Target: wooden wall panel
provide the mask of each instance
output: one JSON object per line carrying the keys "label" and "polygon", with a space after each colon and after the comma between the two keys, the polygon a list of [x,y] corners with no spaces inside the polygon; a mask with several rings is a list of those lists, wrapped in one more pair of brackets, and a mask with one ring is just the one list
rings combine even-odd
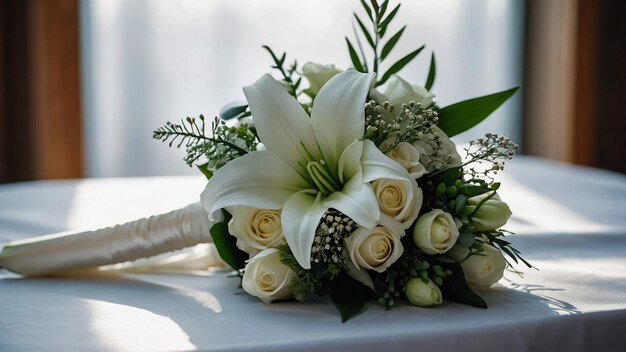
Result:
{"label": "wooden wall panel", "polygon": [[82,135],[80,117],[80,62],[78,0],[2,0],[0,4],[0,25],[2,29],[0,44],[1,53],[0,70],[2,77],[0,90],[0,182],[7,182],[37,179],[82,177]]}

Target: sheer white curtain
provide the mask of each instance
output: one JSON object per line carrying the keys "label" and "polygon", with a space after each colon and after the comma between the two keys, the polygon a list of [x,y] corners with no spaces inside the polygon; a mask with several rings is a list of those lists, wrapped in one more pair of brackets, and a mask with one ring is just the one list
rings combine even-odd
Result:
{"label": "sheer white curtain", "polygon": [[[260,46],[266,43],[277,51],[287,51],[289,59],[335,64],[343,68],[350,66],[343,36],[352,37],[352,11],[361,11],[358,1],[252,0],[133,0],[82,0],[81,5],[82,32],[84,123],[87,175],[97,177],[196,173],[181,160],[184,153],[152,139],[151,131],[168,121],[201,114],[212,118],[226,102],[243,99],[241,87],[250,83],[269,70],[270,59]],[[431,50],[437,53],[438,73],[434,89],[441,106],[464,99],[509,88],[521,82],[522,2],[513,0],[410,0],[403,3],[392,30],[407,22],[408,27],[393,54],[396,58],[422,44],[428,45],[417,60],[401,72],[405,79],[424,84]],[[504,133],[519,138],[520,98],[519,94],[482,125],[481,130]],[[479,133],[461,135],[456,140],[461,141],[477,137]]]}

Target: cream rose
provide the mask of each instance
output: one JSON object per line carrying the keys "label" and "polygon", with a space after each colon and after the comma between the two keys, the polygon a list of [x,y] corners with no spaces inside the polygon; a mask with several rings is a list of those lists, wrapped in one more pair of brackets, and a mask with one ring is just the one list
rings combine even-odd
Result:
{"label": "cream rose", "polygon": [[[477,230],[485,231],[486,230],[494,230],[499,228],[506,224],[512,213],[508,205],[500,199],[499,195],[495,194],[493,197],[483,203],[473,218],[473,224]],[[476,206],[492,193],[486,193],[468,199],[468,204]]]}
{"label": "cream rose", "polygon": [[260,209],[243,206],[237,206],[232,209],[232,218],[229,222],[228,227],[230,233],[237,238],[236,246],[252,256],[265,249],[275,247],[281,244],[284,240],[284,236],[281,221],[281,210]]}
{"label": "cream rose", "polygon": [[404,249],[400,240],[404,233],[400,223],[386,216],[381,214],[381,224],[370,229],[364,228],[359,228],[346,239],[346,247],[352,263],[358,268],[371,269],[380,273],[384,271],[400,257]]}
{"label": "cream rose", "polygon": [[428,283],[424,283],[421,278],[412,278],[407,283],[405,287],[405,293],[409,301],[414,305],[424,307],[438,305],[442,303],[442,295],[439,288],[432,280],[428,279]]}
{"label": "cream rose", "polygon": [[[426,173],[426,169],[420,162],[420,150],[408,142],[400,142],[392,149],[386,153],[387,156],[398,163],[409,172],[412,178],[417,179]],[[386,140],[381,144],[380,149],[385,150],[395,142],[395,136]]]}
{"label": "cream rose", "polygon": [[435,209],[422,215],[417,221],[414,228],[413,237],[416,244],[424,253],[431,255],[445,253],[456,243],[459,233],[455,220],[450,214],[440,209]]}
{"label": "cream rose", "polygon": [[389,100],[392,103],[400,108],[402,104],[407,104],[412,101],[419,103],[425,108],[429,108],[433,103],[435,96],[424,88],[416,84],[412,85],[408,82],[398,76],[394,75],[390,79],[384,94]]}
{"label": "cream rose", "polygon": [[477,254],[466,257],[470,253],[469,249],[457,243],[446,255],[460,263],[468,283],[476,286],[485,287],[489,287],[496,283],[503,277],[503,273],[506,266],[506,261],[501,251],[488,244],[482,244],[483,251]]}
{"label": "cream rose", "polygon": [[275,300],[286,299],[292,297],[292,282],[295,277],[295,273],[286,266],[280,262],[278,250],[273,248],[264,250],[248,261],[245,267],[242,282],[242,286],[245,291],[251,295],[256,296],[264,302],[269,303]]}
{"label": "cream rose", "polygon": [[[433,134],[423,136],[423,138],[414,142],[413,146],[417,148],[420,152],[420,163],[425,166],[428,172],[434,171],[447,168],[461,166],[462,164],[462,159],[456,148],[456,146],[452,140],[437,126],[432,127]],[[439,137],[435,139],[435,133]]]}
{"label": "cream rose", "polygon": [[311,89],[314,94],[317,94],[323,85],[331,78],[337,74],[343,72],[332,65],[324,65],[312,62],[308,62],[303,65],[302,70],[302,74],[308,81]]}
{"label": "cream rose", "polygon": [[401,180],[391,179],[380,179],[371,183],[372,188],[376,197],[380,211],[392,218],[400,223],[403,229],[408,229],[417,217],[423,201],[423,195],[421,189],[417,188],[417,183],[412,179]]}

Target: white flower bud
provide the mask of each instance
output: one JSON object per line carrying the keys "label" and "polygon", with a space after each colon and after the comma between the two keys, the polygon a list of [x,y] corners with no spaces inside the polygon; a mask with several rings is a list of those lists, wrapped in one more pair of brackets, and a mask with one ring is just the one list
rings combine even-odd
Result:
{"label": "white flower bud", "polygon": [[456,146],[452,140],[437,126],[433,126],[432,131],[438,135],[440,144],[438,147],[433,134],[426,134],[421,139],[414,142],[412,145],[420,151],[420,163],[428,167],[428,172],[462,165],[462,159],[456,148]]}
{"label": "white flower bud", "polygon": [[506,266],[506,261],[501,251],[488,244],[483,244],[483,251],[477,254],[466,257],[470,253],[469,249],[457,243],[446,255],[460,263],[465,275],[466,281],[472,285],[482,287],[489,287],[496,283],[503,277],[503,273]]}
{"label": "white flower bud", "polygon": [[432,280],[428,279],[428,283],[424,283],[421,278],[412,278],[407,283],[405,287],[405,293],[409,301],[414,305],[424,307],[438,305],[442,303],[442,295],[439,288]]}
{"label": "white flower bud", "polygon": [[[506,224],[512,213],[509,207],[505,202],[501,201],[499,196],[497,194],[481,205],[479,209],[473,218],[473,224],[476,228],[476,230],[484,231],[489,230],[494,230],[499,228]],[[468,199],[468,204],[476,206],[484,199],[492,193],[485,193]]]}
{"label": "white flower bud", "polygon": [[384,94],[393,104],[399,107],[403,104],[407,104],[412,101],[419,103],[425,108],[429,108],[432,104],[435,96],[424,88],[416,84],[412,85],[408,82],[398,76],[394,75],[390,79]]}
{"label": "white flower bud", "polygon": [[311,91],[315,94],[319,92],[322,86],[331,78],[342,71],[338,69],[333,65],[324,65],[312,62],[308,62],[303,65],[302,70],[302,75],[308,80],[310,87]]}
{"label": "white flower bud", "polygon": [[279,254],[277,249],[270,248],[261,252],[248,261],[244,270],[244,275],[242,279],[242,286],[245,291],[251,295],[255,296],[267,303],[275,300],[286,299],[292,297],[292,282],[295,277],[295,273],[286,266],[280,262]]}
{"label": "white flower bud", "polygon": [[447,252],[457,241],[459,234],[456,222],[450,214],[440,209],[435,209],[422,215],[416,222],[413,234],[414,241],[419,248],[427,254],[433,255]]}

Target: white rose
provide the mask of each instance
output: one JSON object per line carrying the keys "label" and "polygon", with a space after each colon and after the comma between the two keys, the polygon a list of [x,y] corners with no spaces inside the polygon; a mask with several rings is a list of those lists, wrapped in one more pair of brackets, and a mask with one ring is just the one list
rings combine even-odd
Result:
{"label": "white rose", "polygon": [[438,305],[442,303],[442,295],[439,288],[432,280],[428,279],[428,283],[424,283],[421,278],[412,278],[407,283],[405,287],[405,293],[409,301],[414,305],[424,307]]}
{"label": "white rose", "polygon": [[[481,205],[478,211],[473,218],[473,224],[478,231],[494,230],[499,228],[506,224],[512,213],[509,207],[505,202],[501,201],[500,197],[496,193],[494,196]],[[486,193],[468,199],[468,204],[476,206],[492,193]]]}
{"label": "white rose", "polygon": [[264,250],[248,261],[245,267],[242,282],[242,286],[245,291],[251,295],[256,296],[264,302],[269,303],[274,300],[286,299],[292,297],[292,282],[295,277],[295,273],[286,266],[280,262],[279,254],[277,249],[272,248]]}
{"label": "white rose", "polygon": [[346,239],[346,246],[352,263],[358,268],[370,269],[382,273],[400,257],[404,249],[400,241],[405,232],[398,222],[386,216],[381,214],[381,224],[370,229],[364,228],[359,228]]}
{"label": "white rose", "polygon": [[506,266],[506,261],[501,251],[488,244],[482,244],[483,251],[477,254],[467,257],[469,253],[469,249],[457,243],[447,254],[450,257],[460,263],[465,275],[466,281],[470,284],[482,287],[489,287],[496,283],[503,277],[503,273]]}
{"label": "white rose", "polygon": [[422,165],[424,165],[429,172],[452,167],[457,167],[462,165],[462,159],[458,152],[454,143],[439,127],[433,125],[432,129],[435,134],[437,134],[439,143],[438,144],[434,135],[426,135],[421,139],[414,142],[413,146],[417,148],[420,152],[420,161]]}
{"label": "white rose", "polygon": [[400,223],[403,229],[408,229],[416,219],[421,208],[423,197],[422,191],[418,187],[416,182],[412,179],[399,180],[393,179],[378,179],[371,183],[372,188],[377,200],[380,211]]}
{"label": "white rose", "polygon": [[435,209],[422,215],[417,221],[414,228],[413,237],[416,244],[424,253],[431,255],[445,253],[455,244],[458,238],[459,234],[458,228],[452,215],[440,209]]}
{"label": "white rose", "polygon": [[281,210],[260,209],[243,206],[237,206],[232,209],[232,218],[227,225],[230,233],[237,238],[237,247],[246,252],[252,256],[265,249],[275,247],[281,244],[284,240],[284,235],[281,222]]}
{"label": "white rose", "polygon": [[314,94],[317,94],[323,85],[331,78],[342,71],[338,69],[333,65],[324,65],[312,62],[308,62],[302,66],[302,75],[308,80],[310,87]]}
{"label": "white rose", "polygon": [[[393,160],[397,162],[408,171],[412,178],[417,179],[426,173],[426,169],[420,162],[420,150],[408,142],[400,142],[392,149],[387,152],[386,155]],[[395,142],[395,137],[391,137],[383,142],[380,147],[381,150],[385,150]]]}
{"label": "white rose", "polygon": [[407,104],[412,101],[419,103],[425,108],[429,108],[432,104],[435,96],[424,88],[416,84],[412,85],[408,82],[398,76],[394,75],[390,78],[384,94],[397,108],[401,108],[401,104]]}

